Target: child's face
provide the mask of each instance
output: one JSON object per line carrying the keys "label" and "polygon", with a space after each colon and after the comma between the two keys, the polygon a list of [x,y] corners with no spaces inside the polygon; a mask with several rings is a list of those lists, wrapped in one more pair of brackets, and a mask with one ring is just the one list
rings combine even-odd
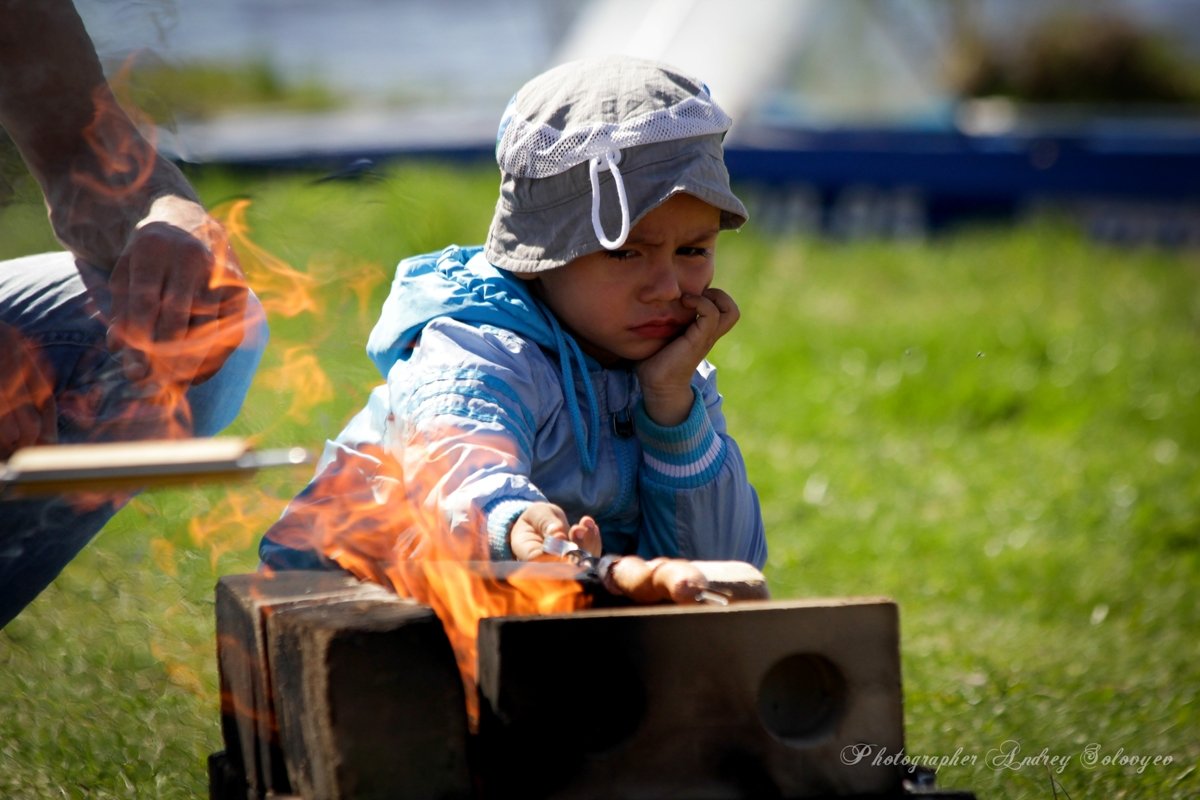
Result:
{"label": "child's face", "polygon": [[720,210],[688,194],[677,194],[650,212],[635,226],[621,249],[613,251],[602,250],[576,259],[559,268],[531,276],[540,282],[542,297],[564,326],[576,336],[582,349],[608,367],[622,360],[640,361],[652,356],[678,336],[696,317],[679,302],[684,295],[698,295],[709,287],[714,275],[716,239],[720,230]]}

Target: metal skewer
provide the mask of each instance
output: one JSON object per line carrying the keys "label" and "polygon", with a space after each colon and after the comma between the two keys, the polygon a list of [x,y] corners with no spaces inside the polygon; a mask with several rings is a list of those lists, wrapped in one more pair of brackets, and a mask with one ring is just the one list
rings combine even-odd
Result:
{"label": "metal skewer", "polygon": [[543,551],[548,554],[566,558],[588,570],[594,572],[598,566],[599,559],[573,541],[557,537],[546,537],[542,543]]}
{"label": "metal skewer", "polygon": [[[565,558],[587,570],[590,577],[602,579],[607,570],[601,568],[602,559],[593,555],[574,542],[564,538],[554,537],[546,537],[542,542],[543,551],[551,555]],[[704,587],[696,594],[695,601],[706,605],[729,606],[730,596],[720,591]],[[607,559],[611,560],[620,557],[608,555]]]}

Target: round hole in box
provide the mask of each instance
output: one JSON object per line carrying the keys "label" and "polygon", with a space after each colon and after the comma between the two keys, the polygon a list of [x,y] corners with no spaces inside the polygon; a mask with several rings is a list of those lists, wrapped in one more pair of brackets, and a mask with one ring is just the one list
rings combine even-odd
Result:
{"label": "round hole in box", "polygon": [[781,658],[768,670],[760,684],[758,694],[759,715],[764,725],[775,737],[789,744],[808,745],[832,734],[845,706],[847,690],[844,676],[833,662],[821,655],[813,653],[798,653]]}

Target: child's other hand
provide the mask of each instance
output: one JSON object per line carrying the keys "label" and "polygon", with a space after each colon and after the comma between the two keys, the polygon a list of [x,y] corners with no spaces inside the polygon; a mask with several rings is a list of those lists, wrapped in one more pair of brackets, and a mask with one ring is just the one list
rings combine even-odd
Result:
{"label": "child's other hand", "polygon": [[530,505],[515,521],[510,531],[510,545],[515,558],[522,561],[537,560],[545,555],[542,545],[544,539],[553,536],[570,540],[594,555],[599,556],[602,548],[599,528],[593,517],[585,516],[573,525],[569,523],[565,512],[557,505],[546,502],[537,502]]}
{"label": "child's other hand", "polygon": [[691,385],[692,375],[719,338],[726,334],[738,321],[740,312],[734,300],[723,290],[711,287],[699,295],[685,295],[679,300],[685,308],[696,311],[696,318],[679,336],[654,355],[638,364],[636,369],[643,395],[643,400],[648,416],[659,425],[668,426],[678,425],[686,419],[694,401]]}

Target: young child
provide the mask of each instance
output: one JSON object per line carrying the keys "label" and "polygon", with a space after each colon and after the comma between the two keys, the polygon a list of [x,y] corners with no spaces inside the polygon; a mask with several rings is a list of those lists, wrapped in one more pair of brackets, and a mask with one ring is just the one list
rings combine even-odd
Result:
{"label": "young child", "polygon": [[439,520],[463,557],[526,560],[542,557],[544,537],[567,537],[591,552],[750,562],[761,569],[767,551],[759,506],[738,447],[727,432],[714,368],[705,356],[738,319],[739,310],[728,294],[713,286],[717,233],[744,225],[748,212],[730,189],[721,142],[731,122],[703,84],[665,65],[621,56],[566,64],[534,78],[513,97],[501,121],[497,145],[502,187],[485,247],[453,247],[402,261],[367,351],[387,380],[326,449],[315,478],[264,537],[259,551],[265,565],[275,569],[323,567],[345,537],[377,537],[399,558],[420,552],[421,542],[405,536],[412,506]]}

